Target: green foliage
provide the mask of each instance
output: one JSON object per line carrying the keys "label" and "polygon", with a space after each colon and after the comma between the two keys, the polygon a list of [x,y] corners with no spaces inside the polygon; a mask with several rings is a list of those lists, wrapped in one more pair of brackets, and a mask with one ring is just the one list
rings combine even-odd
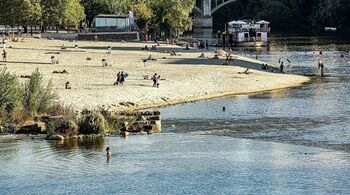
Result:
{"label": "green foliage", "polygon": [[78,126],[74,120],[64,117],[58,119],[49,121],[48,124],[47,131],[48,135],[56,134],[71,135],[77,135],[78,133]]}
{"label": "green foliage", "polygon": [[70,1],[66,1],[64,5],[63,20],[63,24],[67,26],[72,25],[70,26],[75,26],[79,24],[79,22],[83,20],[85,17],[84,11],[84,7],[80,4],[79,0],[68,0]]}
{"label": "green foliage", "polygon": [[24,95],[23,106],[29,116],[34,116],[38,114],[39,113],[44,113],[49,111],[49,109],[53,104],[55,99],[57,99],[57,95],[53,92],[52,88],[52,84],[51,80],[45,88],[43,85],[43,80],[42,75],[37,68],[32,74],[30,79],[29,81],[25,86]]}
{"label": "green foliage", "polygon": [[11,122],[16,121],[19,117],[20,119],[22,114],[21,114],[19,106],[20,106],[21,98],[23,96],[22,89],[20,85],[16,75],[10,73],[5,69],[0,70],[0,124],[6,122]]}
{"label": "green foliage", "polygon": [[147,24],[148,23],[149,23],[153,16],[154,15],[150,7],[144,2],[140,2],[135,5],[134,6],[134,14],[136,19],[136,23],[139,29],[141,30],[145,28]]}
{"label": "green foliage", "polygon": [[119,116],[115,113],[111,112],[107,110],[102,109],[98,111],[103,115],[103,116],[105,119],[108,126],[109,132],[110,133],[115,134],[119,134],[121,128],[122,122],[118,117]]}
{"label": "green foliage", "polygon": [[22,89],[19,83],[17,76],[8,72],[6,68],[5,68],[1,70],[0,71],[0,107],[5,107],[9,105],[16,106],[20,103],[22,94]]}
{"label": "green foliage", "polygon": [[79,133],[82,134],[102,134],[106,132],[108,132],[108,125],[103,115],[98,111],[83,111],[82,114],[83,114],[79,122]]}

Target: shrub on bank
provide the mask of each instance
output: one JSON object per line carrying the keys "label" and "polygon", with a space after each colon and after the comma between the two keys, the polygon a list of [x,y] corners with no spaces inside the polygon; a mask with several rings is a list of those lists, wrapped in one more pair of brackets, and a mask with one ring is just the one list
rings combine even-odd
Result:
{"label": "shrub on bank", "polygon": [[82,112],[82,116],[79,122],[79,133],[82,134],[103,134],[106,132],[108,132],[108,124],[105,119],[103,115],[100,112],[96,111],[86,111],[86,110]]}
{"label": "shrub on bank", "polygon": [[122,121],[118,118],[118,115],[115,115],[117,114],[104,109],[100,109],[99,111],[104,117],[107,123],[109,132],[107,133],[115,134],[119,134],[122,125]]}
{"label": "shrub on bank", "polygon": [[71,135],[77,135],[78,133],[78,126],[74,120],[64,117],[54,120],[50,120],[48,123],[47,130],[47,134],[50,135],[54,134]]}
{"label": "shrub on bank", "polygon": [[32,74],[29,81],[23,87],[20,83],[16,75],[9,73],[5,67],[4,69],[0,70],[0,124],[9,123],[21,123],[28,119],[40,114],[48,113],[52,107],[54,102],[57,98],[57,95],[53,91],[51,80],[45,88],[42,77],[42,75],[37,68]]}
{"label": "shrub on bank", "polygon": [[21,107],[21,99],[23,96],[23,91],[18,80],[17,76],[8,72],[6,68],[0,70],[0,124],[3,123],[8,122],[12,122],[16,116],[15,117],[14,113],[19,111]]}
{"label": "shrub on bank", "polygon": [[28,83],[26,83],[24,91],[23,106],[26,111],[26,113],[30,117],[34,116],[41,113],[47,113],[54,102],[57,98],[57,96],[53,91],[52,87],[53,87],[51,79],[46,87],[43,84],[43,77],[42,75],[37,68],[32,74]]}

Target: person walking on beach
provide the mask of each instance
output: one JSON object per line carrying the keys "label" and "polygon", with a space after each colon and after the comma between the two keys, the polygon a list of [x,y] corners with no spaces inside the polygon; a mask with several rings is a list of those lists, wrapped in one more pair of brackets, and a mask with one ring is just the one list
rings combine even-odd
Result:
{"label": "person walking on beach", "polygon": [[158,75],[156,72],[152,78],[153,83],[153,87],[156,87],[157,85],[157,79]]}
{"label": "person walking on beach", "polygon": [[6,62],[7,60],[7,53],[4,49],[3,51],[2,56],[3,57],[3,61]]}
{"label": "person walking on beach", "polygon": [[160,82],[160,75],[158,75],[156,79],[156,87],[159,88]]}
{"label": "person walking on beach", "polygon": [[120,77],[120,82],[119,80],[120,85],[124,85],[123,84],[125,81],[125,75],[123,71],[122,70]]}
{"label": "person walking on beach", "polygon": [[115,83],[113,84],[115,85],[119,85],[121,74],[121,72],[118,72]]}

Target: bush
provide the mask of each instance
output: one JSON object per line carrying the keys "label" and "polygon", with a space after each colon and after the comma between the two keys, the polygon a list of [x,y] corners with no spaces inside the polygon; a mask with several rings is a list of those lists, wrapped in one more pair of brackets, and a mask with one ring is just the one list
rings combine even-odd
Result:
{"label": "bush", "polygon": [[8,72],[6,68],[5,68],[1,70],[0,71],[0,113],[1,111],[0,118],[0,122],[12,122],[13,114],[14,111],[20,106],[21,98],[23,95],[23,91],[18,80],[17,76]]}
{"label": "bush", "polygon": [[108,125],[104,117],[100,112],[96,111],[83,111],[82,113],[83,115],[80,120],[79,123],[79,133],[82,134],[103,134],[106,132],[108,132]]}
{"label": "bush", "polygon": [[49,135],[53,134],[72,135],[77,135],[78,133],[78,127],[75,121],[64,117],[65,118],[54,119],[56,120],[52,119],[48,122],[47,133]]}
{"label": "bush", "polygon": [[23,106],[26,111],[28,116],[34,116],[40,113],[44,113],[49,111],[49,109],[53,104],[55,99],[57,99],[57,95],[53,92],[52,87],[52,82],[50,81],[45,89],[44,85],[43,87],[43,82],[42,75],[37,68],[32,74],[30,79],[29,81],[25,86],[24,95]]}
{"label": "bush", "polygon": [[69,119],[74,120],[76,119],[76,113],[72,107],[71,106],[67,106],[63,104],[57,103],[55,103],[49,110],[48,114],[51,116],[63,116]]}
{"label": "bush", "polygon": [[109,133],[115,134],[119,134],[121,129],[122,123],[119,119],[117,115],[114,113],[104,109],[100,109],[99,111],[104,117],[108,125]]}

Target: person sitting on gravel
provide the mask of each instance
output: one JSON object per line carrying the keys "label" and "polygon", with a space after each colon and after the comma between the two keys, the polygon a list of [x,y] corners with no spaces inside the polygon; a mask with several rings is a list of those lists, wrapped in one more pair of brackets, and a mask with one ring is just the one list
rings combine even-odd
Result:
{"label": "person sitting on gravel", "polygon": [[200,53],[202,54],[197,58],[206,58],[205,54],[204,53]]}
{"label": "person sitting on gravel", "polygon": [[67,81],[65,84],[65,89],[71,89],[70,82]]}
{"label": "person sitting on gravel", "polygon": [[156,61],[156,59],[151,57],[153,56],[151,55],[146,59],[149,60]]}
{"label": "person sitting on gravel", "polygon": [[253,72],[250,72],[248,67],[246,70],[242,72],[238,72],[238,74],[253,74]]}
{"label": "person sitting on gravel", "polygon": [[176,52],[175,51],[171,51],[170,55],[173,56],[177,56]]}
{"label": "person sitting on gravel", "polygon": [[54,74],[69,74],[68,71],[66,71],[65,69],[61,71],[53,71]]}
{"label": "person sitting on gravel", "polygon": [[152,45],[151,50],[157,50],[157,46],[156,45]]}

